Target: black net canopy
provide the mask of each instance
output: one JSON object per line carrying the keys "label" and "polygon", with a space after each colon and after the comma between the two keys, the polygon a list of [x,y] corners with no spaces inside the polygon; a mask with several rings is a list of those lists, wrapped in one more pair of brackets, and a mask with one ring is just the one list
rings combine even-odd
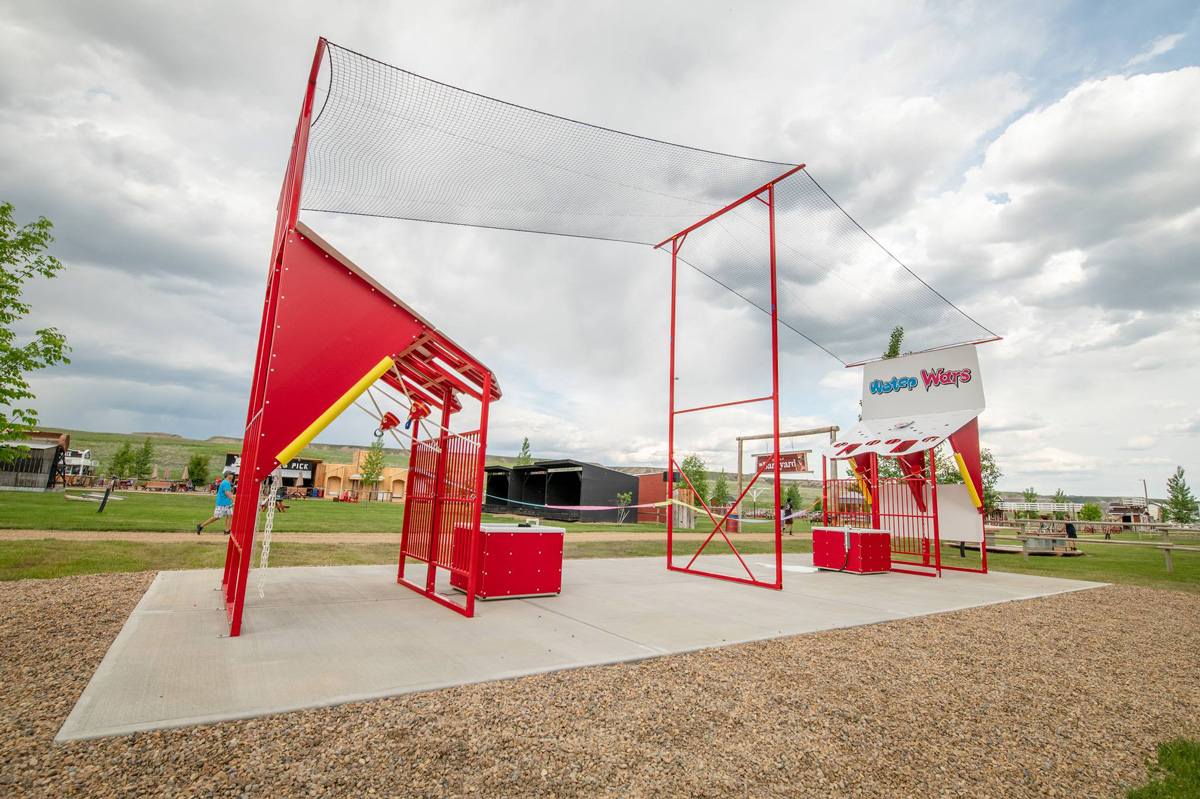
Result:
{"label": "black net canopy", "polygon": [[[310,133],[302,202],[304,210],[396,218],[657,245],[791,170],[796,165],[732,156],[648,139],[527,109],[433,81],[329,43]],[[877,358],[896,324],[905,327],[905,350],[919,351],[995,337],[896,260],[835,203],[803,168],[775,185],[777,279],[780,322],[846,364]],[[678,255],[684,262],[769,315],[769,215],[763,202],[747,202],[691,232]]]}

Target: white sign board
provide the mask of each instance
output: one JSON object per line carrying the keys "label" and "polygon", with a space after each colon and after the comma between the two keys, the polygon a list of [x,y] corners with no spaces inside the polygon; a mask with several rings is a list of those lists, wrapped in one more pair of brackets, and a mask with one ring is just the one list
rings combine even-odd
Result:
{"label": "white sign board", "polygon": [[982,409],[985,403],[976,348],[973,344],[936,351],[912,354],[865,364],[862,400],[862,421]]}

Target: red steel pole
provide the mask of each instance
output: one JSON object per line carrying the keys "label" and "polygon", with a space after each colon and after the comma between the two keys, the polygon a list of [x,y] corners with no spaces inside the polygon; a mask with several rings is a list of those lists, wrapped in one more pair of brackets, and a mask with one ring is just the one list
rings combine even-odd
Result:
{"label": "red steel pole", "polygon": [[466,615],[472,617],[478,573],[479,545],[481,537],[480,531],[482,507],[486,488],[485,471],[487,431],[489,416],[490,397],[492,386],[492,376],[490,371],[484,370],[484,374],[480,420],[479,449],[476,470],[476,500],[474,506],[469,540]]}
{"label": "red steel pole", "polygon": [[[931,450],[930,464],[931,484],[931,501],[933,517],[934,557],[936,573],[940,577],[941,571],[940,544],[940,527],[938,519],[936,460],[936,450]],[[986,548],[986,539],[981,545],[981,550]],[[926,565],[928,561],[926,556]]]}
{"label": "red steel pole", "polygon": [[[667,493],[667,499],[672,501],[674,488],[674,434],[675,400],[676,308],[677,286],[677,265],[680,243],[678,239],[672,239],[671,281],[669,378],[669,413]],[[667,504],[667,551],[668,570],[673,570],[673,526],[674,506]]]}
{"label": "red steel pole", "polygon": [[780,449],[780,415],[777,288],[774,183],[768,186],[768,202],[770,250],[772,365],[773,450],[774,454],[774,472],[775,482],[774,499],[776,512],[775,537],[775,588],[782,589],[782,508]]}
{"label": "red steel pole", "polygon": [[250,564],[254,525],[258,512],[257,494],[263,478],[258,442],[260,428],[266,424],[264,397],[270,372],[269,364],[273,342],[287,236],[296,225],[304,172],[310,123],[318,74],[326,46],[325,38],[320,38],[317,44],[280,196],[258,345],[249,401],[239,477],[239,487],[244,495],[243,501],[235,504],[223,583],[231,638],[240,635],[245,589]]}

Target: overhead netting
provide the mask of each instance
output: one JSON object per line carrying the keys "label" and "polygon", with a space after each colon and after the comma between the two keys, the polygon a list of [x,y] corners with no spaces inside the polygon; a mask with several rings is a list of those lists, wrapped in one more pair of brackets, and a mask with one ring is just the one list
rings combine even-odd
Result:
{"label": "overhead netting", "polygon": [[[302,203],[305,210],[376,216],[601,239],[656,245],[794,168],[791,164],[738,157],[657,141],[538,112],[429,80],[330,43],[310,133]],[[971,319],[895,259],[836,204],[804,169],[776,184],[776,248],[780,322],[847,364],[880,356],[895,325],[905,326],[905,350],[917,351],[992,338],[993,334]],[[690,233],[679,255],[684,262],[766,313],[770,313],[770,285],[763,277],[769,258],[768,215],[764,204],[751,200]]]}

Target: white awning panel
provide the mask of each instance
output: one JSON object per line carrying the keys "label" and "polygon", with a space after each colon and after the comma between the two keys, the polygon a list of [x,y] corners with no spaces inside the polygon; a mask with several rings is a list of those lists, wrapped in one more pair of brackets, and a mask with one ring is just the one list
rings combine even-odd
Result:
{"label": "white awning panel", "polygon": [[824,457],[841,458],[871,452],[888,457],[896,457],[934,448],[978,416],[984,409],[979,408],[902,417],[882,418],[862,421],[834,442],[822,448],[821,453]]}

